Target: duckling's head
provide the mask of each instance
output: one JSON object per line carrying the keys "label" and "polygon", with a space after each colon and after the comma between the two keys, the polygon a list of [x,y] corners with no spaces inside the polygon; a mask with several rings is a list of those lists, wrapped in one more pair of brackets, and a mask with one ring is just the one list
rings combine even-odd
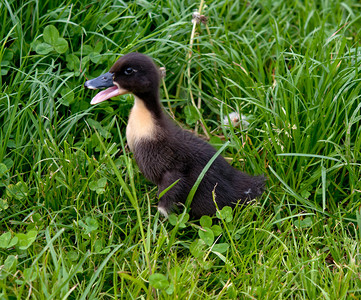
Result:
{"label": "duckling's head", "polygon": [[139,98],[144,101],[147,106],[159,106],[159,92],[160,74],[158,68],[148,56],[136,52],[127,54],[122,57],[110,68],[109,72],[105,73],[94,79],[86,81],[84,86],[90,89],[95,89],[108,88],[105,90],[100,92],[92,99],[91,104],[96,104],[116,96],[132,93]]}

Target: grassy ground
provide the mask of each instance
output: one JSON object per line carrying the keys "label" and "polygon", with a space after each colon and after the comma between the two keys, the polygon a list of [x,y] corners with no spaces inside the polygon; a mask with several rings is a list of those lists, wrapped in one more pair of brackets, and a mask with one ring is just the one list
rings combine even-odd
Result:
{"label": "grassy ground", "polygon": [[[0,53],[0,299],[133,299],[137,298],[182,299],[276,299],[359,299],[361,295],[361,217],[360,213],[361,189],[361,119],[360,115],[361,75],[361,6],[358,0],[286,1],[160,1],[139,1],[135,4],[121,1],[22,1],[0,0]],[[119,56],[132,51],[139,51],[152,56],[159,65],[167,68],[167,75],[161,87],[165,110],[184,126],[206,136],[218,148],[230,141],[223,154],[236,167],[252,174],[264,173],[268,176],[267,191],[253,205],[230,212],[225,210],[213,218],[187,221],[186,215],[164,219],[157,214],[156,187],[143,178],[126,146],[125,127],[132,100],[130,96],[90,108],[89,102],[94,93],[83,88],[86,78],[92,78],[107,70]],[[245,115],[250,124],[248,128],[224,126],[220,120],[233,110]],[[207,24],[194,25],[191,21],[192,12],[199,7],[208,18]],[[197,124],[196,105],[203,116],[202,124]]]}

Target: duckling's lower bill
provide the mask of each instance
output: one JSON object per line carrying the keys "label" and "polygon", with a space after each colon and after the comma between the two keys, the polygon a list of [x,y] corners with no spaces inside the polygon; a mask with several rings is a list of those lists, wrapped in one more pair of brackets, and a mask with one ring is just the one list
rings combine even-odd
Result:
{"label": "duckling's lower bill", "polygon": [[[210,144],[177,126],[163,111],[159,97],[160,72],[158,68],[148,56],[138,53],[129,53],[118,60],[107,73],[85,83],[85,87],[92,89],[107,88],[92,99],[91,104],[96,104],[116,96],[130,93],[134,95],[135,102],[129,117],[126,134],[129,146],[141,171],[147,179],[158,185],[158,194],[177,181],[177,183],[163,195],[158,204],[158,211],[167,216],[176,206],[184,204],[191,189],[202,171],[216,151]],[[190,213],[194,217],[200,217],[204,215],[213,215],[216,211],[216,206],[214,202],[213,191],[218,208],[221,209],[225,206],[234,206],[245,203],[261,195],[264,191],[265,181],[265,176],[251,176],[236,169],[229,165],[222,156],[218,156],[203,178],[192,200]]]}

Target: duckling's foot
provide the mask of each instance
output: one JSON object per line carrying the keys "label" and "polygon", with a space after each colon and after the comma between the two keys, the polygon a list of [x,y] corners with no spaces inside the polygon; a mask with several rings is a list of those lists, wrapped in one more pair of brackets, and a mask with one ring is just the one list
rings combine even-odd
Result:
{"label": "duckling's foot", "polygon": [[168,211],[163,207],[159,205],[158,206],[158,210],[160,214],[161,214],[166,218],[168,218]]}

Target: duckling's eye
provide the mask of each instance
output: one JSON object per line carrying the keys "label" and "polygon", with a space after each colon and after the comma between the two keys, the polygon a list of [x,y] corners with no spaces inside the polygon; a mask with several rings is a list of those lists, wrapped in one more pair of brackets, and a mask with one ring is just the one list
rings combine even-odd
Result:
{"label": "duckling's eye", "polygon": [[129,67],[125,69],[124,72],[125,75],[131,75],[134,71],[134,69],[130,67]]}

